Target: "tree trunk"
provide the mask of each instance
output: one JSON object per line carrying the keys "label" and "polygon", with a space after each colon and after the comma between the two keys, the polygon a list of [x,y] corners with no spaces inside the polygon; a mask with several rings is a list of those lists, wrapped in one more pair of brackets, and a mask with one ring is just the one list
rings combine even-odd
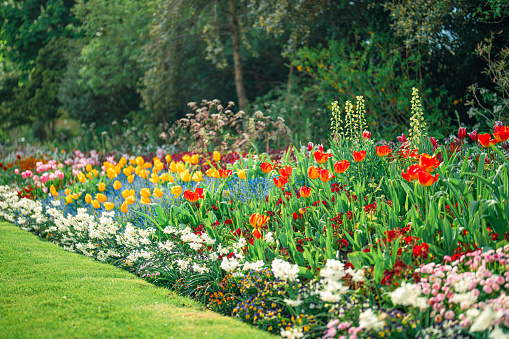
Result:
{"label": "tree trunk", "polygon": [[236,10],[235,5],[235,0],[229,0],[229,9],[231,13],[231,27],[232,31],[234,62],[235,82],[238,99],[239,108],[243,111],[247,105],[247,100],[246,93],[243,81],[243,75],[241,59],[240,50],[239,28],[237,20]]}

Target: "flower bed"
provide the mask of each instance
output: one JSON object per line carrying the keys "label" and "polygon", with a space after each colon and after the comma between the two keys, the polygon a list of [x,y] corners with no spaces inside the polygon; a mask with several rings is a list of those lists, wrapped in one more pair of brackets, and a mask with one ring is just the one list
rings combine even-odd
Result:
{"label": "flower bed", "polygon": [[434,138],[422,138],[418,145],[402,136],[397,143],[372,142],[369,132],[333,139],[330,151],[311,144],[300,149],[289,149],[274,156],[251,154],[188,153],[172,155],[160,152],[149,157],[76,152],[31,158],[21,156],[2,166],[0,193],[0,216],[65,248],[124,268],[152,282],[200,300],[212,310],[233,316],[284,337],[358,338],[413,337],[423,338],[480,337],[501,338],[509,336],[509,261],[508,228],[509,165],[504,145],[509,136],[509,127],[496,125],[493,134],[468,134],[460,129],[458,136],[441,146]]}

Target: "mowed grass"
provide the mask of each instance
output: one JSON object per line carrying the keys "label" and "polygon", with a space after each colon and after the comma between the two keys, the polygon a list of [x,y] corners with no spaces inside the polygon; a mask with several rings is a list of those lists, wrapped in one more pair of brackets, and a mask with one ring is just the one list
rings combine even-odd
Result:
{"label": "mowed grass", "polygon": [[0,338],[173,338],[275,338],[269,334],[229,317],[222,316],[206,310],[197,303],[163,288],[156,287],[123,270],[78,254],[68,252],[56,245],[45,241],[8,223],[0,223]]}

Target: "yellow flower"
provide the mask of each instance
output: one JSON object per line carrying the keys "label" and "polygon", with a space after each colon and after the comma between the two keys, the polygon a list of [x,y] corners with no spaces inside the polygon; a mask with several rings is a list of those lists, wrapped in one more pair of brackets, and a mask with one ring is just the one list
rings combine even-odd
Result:
{"label": "yellow flower", "polygon": [[93,165],[89,164],[86,166],[86,171],[88,172],[92,171],[92,166]]}
{"label": "yellow flower", "polygon": [[173,174],[174,173],[177,172],[177,167],[175,162],[173,161],[172,160],[169,166],[169,168]]}
{"label": "yellow flower", "polygon": [[74,199],[78,199],[81,195],[81,193],[74,193],[76,194],[72,194],[72,198]]}
{"label": "yellow flower", "polygon": [[214,151],[213,154],[213,160],[217,162],[220,161],[221,157],[220,153],[218,151]]}
{"label": "yellow flower", "polygon": [[176,165],[176,171],[180,173],[184,172],[185,170],[186,172],[185,164],[182,162],[178,162]]}
{"label": "yellow flower", "polygon": [[126,161],[125,157],[122,156],[121,159],[120,158],[118,165],[119,163],[122,167],[127,163],[127,159]]}
{"label": "yellow flower", "polygon": [[142,166],[144,163],[144,159],[140,156],[139,156],[135,159],[135,163],[139,166]]}
{"label": "yellow flower", "polygon": [[85,183],[87,180],[85,176],[82,172],[79,172],[77,177],[78,179],[81,183]]}
{"label": "yellow flower", "polygon": [[147,188],[142,188],[140,191],[140,195],[143,197],[147,198],[151,196],[151,193],[149,189]]}
{"label": "yellow flower", "polygon": [[189,161],[190,157],[190,156],[186,154],[187,155],[183,155],[182,157],[182,161],[187,162]]}
{"label": "yellow flower", "polygon": [[177,196],[175,197],[179,197],[182,193],[182,188],[179,186],[174,186],[175,187],[172,187],[170,192],[172,193],[170,194]]}
{"label": "yellow flower", "polygon": [[71,192],[72,191],[68,188],[66,188],[64,192],[66,194],[64,195],[69,195]]}
{"label": "yellow flower", "polygon": [[[86,178],[91,179],[95,178],[94,177],[94,173],[93,172],[89,172],[88,174],[87,172]],[[84,182],[87,180],[82,181]]]}
{"label": "yellow flower", "polygon": [[187,171],[183,172],[181,172],[180,175],[181,180],[185,181],[183,182],[187,182],[191,181],[191,176],[189,172]]}
{"label": "yellow flower", "polygon": [[93,173],[94,177],[98,177],[99,173],[97,169],[94,169],[90,172]]}
{"label": "yellow flower", "polygon": [[135,175],[133,174],[127,177],[128,183],[132,183],[135,177]]}
{"label": "yellow flower", "polygon": [[105,183],[101,182],[98,184],[98,188],[100,192],[106,191],[105,190]]}
{"label": "yellow flower", "polygon": [[196,171],[198,172],[194,172],[192,176],[192,180],[196,182],[200,182],[203,181],[203,173],[200,171]]}
{"label": "yellow flower", "polygon": [[122,193],[123,198],[126,199],[130,196],[134,196],[135,194],[135,193],[134,189],[130,190],[129,189],[125,189]]}
{"label": "yellow flower", "polygon": [[113,185],[113,187],[115,190],[119,190],[121,187],[122,186],[120,181],[116,180]]}
{"label": "yellow flower", "polygon": [[65,199],[67,204],[71,204],[73,201],[72,197],[68,195]]}
{"label": "yellow flower", "polygon": [[146,163],[145,164],[144,162],[143,167],[147,169],[149,168],[152,168],[152,164],[148,162]]}
{"label": "yellow flower", "polygon": [[214,177],[214,173],[218,171],[214,168],[210,168],[204,173],[209,177]]}
{"label": "yellow flower", "polygon": [[97,195],[96,193],[95,199],[100,202],[103,203],[107,201],[107,197],[103,194],[102,193],[98,193]]}
{"label": "yellow flower", "polygon": [[154,196],[158,198],[162,197],[164,194],[163,192],[156,187],[155,189],[154,187],[153,194]]}
{"label": "yellow flower", "polygon": [[92,196],[90,194],[86,194],[85,198],[85,202],[87,203],[91,203],[92,199]]}
{"label": "yellow flower", "polygon": [[125,202],[128,206],[129,205],[135,202],[136,200],[134,195],[132,196],[130,196],[126,198],[124,204]]}
{"label": "yellow flower", "polygon": [[165,157],[165,159],[166,163],[170,163],[170,162],[172,158],[170,154],[167,154]]}
{"label": "yellow flower", "polygon": [[169,178],[169,183],[174,183],[174,179],[175,180],[172,174]]}
{"label": "yellow flower", "polygon": [[111,179],[116,178],[117,174],[115,169],[113,168],[109,168],[106,173],[108,178]]}
{"label": "yellow flower", "polygon": [[110,202],[106,202],[105,204],[104,202],[104,206],[106,210],[110,210],[114,208],[114,203]]}
{"label": "yellow flower", "polygon": [[190,163],[195,165],[199,163],[199,157],[200,155],[198,154],[196,154],[194,155],[189,158],[189,161]]}
{"label": "yellow flower", "polygon": [[127,206],[128,206],[126,202],[124,202],[123,204],[122,202],[121,208],[120,208],[123,213],[127,213],[127,209],[128,211]]}
{"label": "yellow flower", "polygon": [[246,171],[244,170],[238,170],[237,173],[238,177],[242,180],[246,179]]}
{"label": "yellow flower", "polygon": [[145,180],[149,179],[148,178],[149,171],[147,170],[141,170],[139,174],[139,177],[143,178]]}
{"label": "yellow flower", "polygon": [[144,204],[147,205],[145,204],[150,204],[151,202],[149,197],[143,197],[140,199],[140,203]]}
{"label": "yellow flower", "polygon": [[156,162],[154,162],[154,170],[157,172],[159,172],[163,170],[164,168],[164,164],[162,162],[158,161]]}
{"label": "yellow flower", "polygon": [[151,178],[150,177],[149,181],[154,183],[155,184],[159,183],[160,179],[158,175],[156,173],[152,173]]}
{"label": "yellow flower", "polygon": [[169,181],[169,177],[168,173],[164,173],[158,178],[162,181],[165,182]]}
{"label": "yellow flower", "polygon": [[99,201],[95,200],[92,200],[91,202],[92,206],[96,209],[100,208],[100,204]]}

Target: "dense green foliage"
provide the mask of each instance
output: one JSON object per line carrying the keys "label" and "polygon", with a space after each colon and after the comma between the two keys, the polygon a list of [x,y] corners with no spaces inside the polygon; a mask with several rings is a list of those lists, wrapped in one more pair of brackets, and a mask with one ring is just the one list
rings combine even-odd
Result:
{"label": "dense green foliage", "polygon": [[[250,116],[258,109],[274,117],[282,116],[292,131],[294,142],[322,141],[329,129],[325,113],[332,101],[354,100],[358,94],[369,98],[366,109],[369,129],[383,138],[392,138],[407,122],[411,87],[418,87],[423,94],[424,114],[435,136],[446,136],[458,125],[492,125],[495,120],[507,121],[508,111],[507,69],[504,54],[509,42],[509,5],[500,0],[366,1],[341,1],[195,0],[191,1],[171,0],[116,1],[97,0],[5,1],[0,9],[0,115],[4,132],[19,126],[28,126],[34,131],[30,134],[39,139],[66,139],[74,131],[62,131],[57,119],[72,119],[82,123],[96,123],[98,133],[110,128],[111,121],[127,119],[139,125],[163,123],[171,124],[189,112],[188,102],[214,98],[236,102]],[[3,141],[13,136],[2,134]]]}

